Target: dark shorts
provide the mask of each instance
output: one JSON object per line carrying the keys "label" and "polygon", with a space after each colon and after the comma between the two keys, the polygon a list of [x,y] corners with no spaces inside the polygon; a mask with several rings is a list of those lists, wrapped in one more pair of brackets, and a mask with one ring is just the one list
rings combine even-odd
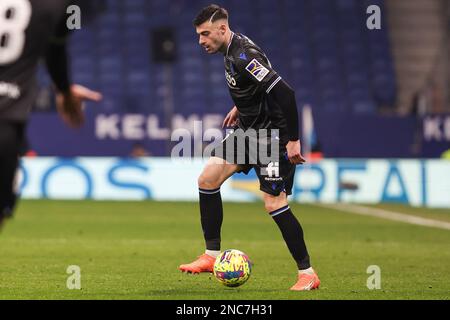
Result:
{"label": "dark shorts", "polygon": [[11,215],[13,211],[17,197],[14,186],[14,181],[19,163],[19,155],[24,144],[24,125],[22,124],[8,122],[0,120],[0,201],[0,215],[7,216]]}
{"label": "dark shorts", "polygon": [[296,166],[289,161],[287,157],[286,144],[281,142],[276,136],[271,136],[270,131],[267,137],[246,137],[242,130],[237,130],[227,136],[220,145],[213,150],[212,156],[223,159],[232,164],[238,164],[241,168],[236,172],[247,174],[254,168],[260,183],[260,190],[274,196],[278,196],[282,191],[288,195],[292,194],[292,190]]}

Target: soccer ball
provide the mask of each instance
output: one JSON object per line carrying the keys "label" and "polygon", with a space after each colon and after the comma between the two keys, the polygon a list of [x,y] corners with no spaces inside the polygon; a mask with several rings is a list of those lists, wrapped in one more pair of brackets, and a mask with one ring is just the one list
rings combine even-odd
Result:
{"label": "soccer ball", "polygon": [[252,264],[250,260],[246,254],[238,250],[233,249],[229,249],[221,253],[216,259],[214,265],[214,274],[217,280],[224,285],[228,287],[237,287],[242,285],[250,278]]}

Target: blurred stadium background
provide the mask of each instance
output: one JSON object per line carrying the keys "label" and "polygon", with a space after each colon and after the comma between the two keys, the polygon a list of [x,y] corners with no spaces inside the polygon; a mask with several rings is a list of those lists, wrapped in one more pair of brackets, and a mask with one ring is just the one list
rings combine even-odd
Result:
{"label": "blurred stadium background", "polygon": [[[297,191],[319,200],[334,202],[346,197],[355,201],[368,202],[395,200],[416,205],[450,207],[450,182],[448,162],[432,161],[402,161],[406,159],[440,159],[450,149],[449,56],[449,1],[356,0],[282,1],[259,0],[255,1],[217,1],[230,10],[232,28],[249,36],[265,50],[275,68],[295,88],[303,127],[302,140],[305,153],[331,160],[298,169],[305,172],[304,182],[299,180]],[[223,119],[232,106],[224,78],[223,63],[221,57],[205,55],[201,50],[191,21],[200,8],[209,3],[205,1],[89,0],[83,9],[82,26],[71,38],[72,75],[75,82],[101,91],[105,98],[101,103],[87,106],[87,126],[78,132],[64,129],[55,112],[50,81],[44,70],[39,73],[40,93],[29,127],[29,155],[57,157],[111,157],[152,156],[157,167],[165,165],[160,157],[168,157],[175,143],[170,141],[171,133],[176,128],[190,129],[195,141],[201,141],[202,133],[195,133],[196,121],[202,121],[202,129],[220,128]],[[165,198],[196,199],[195,176],[201,165],[177,166],[165,174],[176,173],[188,184],[177,190],[166,186],[160,181],[174,181],[167,175],[151,176],[163,171],[136,167],[129,162],[132,177],[127,180],[113,178],[114,172],[126,170],[127,163],[121,162],[120,168],[113,167],[116,162],[101,160],[82,165],[60,189],[56,180],[71,163],[65,162],[55,170],[54,160],[49,160],[37,168],[38,179],[22,179],[24,197],[81,197],[117,199],[120,194],[138,198],[158,198],[159,191],[171,191]],[[372,4],[381,8],[381,29],[370,30],[366,24],[372,13],[367,10]],[[251,190],[255,176],[238,178],[237,185]],[[110,180],[98,176],[91,164],[109,174]],[[123,193],[118,184],[135,185],[134,191]],[[227,200],[250,199],[241,193],[233,196],[224,195]],[[356,162],[334,161],[340,158],[361,159]],[[206,146],[199,142],[193,148]],[[369,163],[363,159],[379,159]]]}
{"label": "blurred stadium background", "polygon": [[[192,25],[194,14],[211,1],[163,0],[88,0],[82,16],[82,28],[71,35],[70,48],[73,81],[103,92],[104,98],[100,104],[87,104],[87,126],[77,131],[64,128],[55,111],[50,81],[43,68],[39,72],[40,91],[28,130],[29,145],[21,164],[19,184],[23,200],[13,222],[4,229],[2,255],[18,261],[16,268],[30,272],[28,277],[17,278],[12,272],[3,275],[10,283],[0,291],[4,297],[33,297],[33,292],[40,292],[38,297],[157,298],[285,298],[283,291],[293,279],[287,276],[294,266],[274,262],[285,276],[264,278],[263,274],[272,272],[262,259],[290,261],[269,219],[264,220],[263,206],[225,204],[225,246],[238,246],[260,263],[260,271],[239,296],[227,291],[212,296],[207,293],[216,285],[209,284],[192,291],[198,281],[175,275],[177,265],[203,250],[197,207],[197,178],[204,162],[198,158],[186,163],[174,163],[168,158],[175,143],[170,141],[171,131],[185,127],[194,133],[195,121],[202,121],[203,129],[220,128],[223,119],[232,106],[225,80],[222,58],[203,53]],[[212,1],[229,9],[232,29],[247,35],[266,51],[274,68],[295,88],[302,127],[302,143],[310,161],[306,166],[298,167],[292,200],[299,203],[300,220],[304,222],[325,288],[325,296],[315,292],[314,298],[449,298],[450,236],[448,232],[450,217],[450,3],[445,0],[220,0]],[[88,280],[101,279],[98,288],[76,296],[36,281],[37,291],[19,290],[40,271],[19,266],[36,263],[32,253],[40,249],[55,271],[64,264],[53,259],[60,254],[69,265],[79,261],[91,271]],[[259,199],[256,175],[232,177],[221,189],[226,202],[253,202]],[[344,212],[364,214],[360,206],[340,207],[343,203],[359,203],[380,211],[366,213],[390,218],[400,213],[433,221],[435,229],[377,218],[354,216]],[[365,287],[366,267],[374,262],[391,271],[382,294],[370,294]],[[369,5],[381,7],[381,29],[369,30],[367,25]],[[142,280],[141,263],[153,265],[158,280]],[[133,281],[101,276],[106,268],[119,268],[122,275],[133,277]],[[425,261],[431,277],[424,279],[416,268],[418,261]],[[332,267],[343,254],[347,258],[339,273]],[[93,202],[89,200],[152,200],[148,202]],[[342,284],[342,276],[354,279],[350,284]],[[359,296],[354,296],[355,287],[365,292]],[[266,247],[282,252],[267,253]],[[19,251],[6,249],[18,244]],[[56,199],[78,202],[50,202]],[[75,246],[66,252],[68,242]],[[115,265],[125,257],[123,266]],[[63,224],[66,218],[73,228]],[[154,251],[147,249],[156,243]],[[248,215],[249,221],[239,218]]]}

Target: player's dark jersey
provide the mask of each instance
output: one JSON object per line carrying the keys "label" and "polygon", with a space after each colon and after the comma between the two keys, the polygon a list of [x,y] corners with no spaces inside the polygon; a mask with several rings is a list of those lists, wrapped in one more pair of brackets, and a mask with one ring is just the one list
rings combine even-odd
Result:
{"label": "player's dark jersey", "polygon": [[263,51],[245,35],[234,33],[224,58],[225,68],[225,73],[231,96],[239,112],[238,125],[241,129],[245,130],[252,128],[256,130],[261,129],[279,129],[280,135],[281,142],[288,142],[286,121],[279,105],[268,95],[273,88],[282,78],[273,70],[269,60]]}
{"label": "player's dark jersey", "polygon": [[0,120],[25,122],[35,99],[37,88],[35,77],[38,61],[44,54],[50,39],[64,36],[68,31],[65,24],[66,10],[71,1],[59,0],[0,0]]}

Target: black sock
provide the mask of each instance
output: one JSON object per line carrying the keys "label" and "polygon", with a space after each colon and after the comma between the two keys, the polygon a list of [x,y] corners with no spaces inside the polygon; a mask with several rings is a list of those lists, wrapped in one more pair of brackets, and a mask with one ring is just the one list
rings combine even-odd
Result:
{"label": "black sock", "polygon": [[222,201],[220,191],[220,187],[219,189],[211,190],[199,189],[200,210],[201,218],[201,223],[205,240],[207,250],[213,250],[218,251],[220,250],[221,238],[220,234],[221,232],[221,227],[223,219],[223,214]]}
{"label": "black sock", "polygon": [[304,239],[303,234],[303,230],[300,224],[297,219],[293,214],[288,205],[281,208],[270,213],[270,214],[278,226],[289,249],[289,250],[297,264],[299,270],[307,269],[311,267],[308,253]]}

